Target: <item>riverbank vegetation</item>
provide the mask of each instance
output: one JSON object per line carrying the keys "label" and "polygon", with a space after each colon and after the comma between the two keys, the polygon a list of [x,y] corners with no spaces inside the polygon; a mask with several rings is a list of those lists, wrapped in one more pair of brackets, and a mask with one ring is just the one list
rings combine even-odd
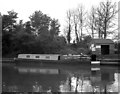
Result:
{"label": "riverbank vegetation", "polygon": [[[59,19],[52,18],[41,11],[36,11],[29,17],[29,21],[25,22],[23,20],[19,20],[19,22],[17,22],[18,17],[18,13],[13,10],[9,11],[8,10],[8,14],[3,14],[2,17],[2,56],[5,57],[14,57],[21,53],[44,54],[78,54],[82,53],[86,54],[90,54],[90,51],[88,45],[91,39],[95,37],[94,33],[95,34],[98,34],[99,39],[100,38],[107,38],[108,34],[113,34],[117,31],[111,29],[111,28],[115,28],[114,20],[117,12],[115,3],[112,4],[112,3],[108,1],[106,2],[102,2],[99,4],[101,5],[96,8],[92,8],[91,13],[86,14],[88,13],[84,10],[83,6],[81,6],[76,9],[72,11],[71,10],[67,11],[67,23],[65,29],[64,27],[64,31],[60,31],[60,24],[58,20]],[[90,32],[92,32],[88,34],[85,34],[85,31]],[[119,48],[120,44],[120,43],[115,45]],[[64,32],[64,35],[60,35],[61,32]],[[75,36],[73,37],[72,37],[73,32]],[[114,37],[117,38],[117,36]]]}

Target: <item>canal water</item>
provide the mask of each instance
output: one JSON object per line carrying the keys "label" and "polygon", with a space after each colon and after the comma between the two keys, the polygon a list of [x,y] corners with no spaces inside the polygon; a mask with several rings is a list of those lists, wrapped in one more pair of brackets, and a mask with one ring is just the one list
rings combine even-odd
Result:
{"label": "canal water", "polygon": [[93,94],[97,94],[101,92],[110,92],[118,94],[118,91],[120,93],[120,71],[118,67],[108,66],[90,65],[92,66],[82,65],[75,66],[71,65],[47,65],[43,64],[39,65],[39,66],[35,63],[31,65],[29,63],[23,64],[25,65],[20,64],[16,64],[4,63],[3,61],[2,68],[2,91],[5,92],[62,92],[85,92],[83,93],[90,92],[96,92]]}

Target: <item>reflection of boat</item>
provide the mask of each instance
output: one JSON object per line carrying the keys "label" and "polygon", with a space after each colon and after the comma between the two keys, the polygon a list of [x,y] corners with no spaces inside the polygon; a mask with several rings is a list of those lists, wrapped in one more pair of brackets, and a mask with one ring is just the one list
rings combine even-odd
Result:
{"label": "reflection of boat", "polygon": [[19,67],[18,70],[18,72],[23,73],[30,73],[35,74],[33,73],[37,74],[35,73],[44,74],[59,74],[59,69],[55,69],[47,68],[29,68]]}
{"label": "reflection of boat", "polygon": [[90,64],[90,58],[88,56],[78,55],[66,55],[52,54],[20,54],[17,56],[19,57],[14,60],[18,62],[17,63],[21,62],[19,63],[26,62],[34,62],[40,63],[44,63],[48,64],[46,63],[57,64]]}

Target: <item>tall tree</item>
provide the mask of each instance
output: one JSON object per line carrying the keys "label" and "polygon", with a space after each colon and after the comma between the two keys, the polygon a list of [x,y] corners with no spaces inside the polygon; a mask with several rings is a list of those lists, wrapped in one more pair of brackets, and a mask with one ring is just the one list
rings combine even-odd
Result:
{"label": "tall tree", "polygon": [[114,22],[117,11],[116,7],[116,3],[113,3],[108,0],[109,1],[104,2],[101,2],[99,8],[97,8],[98,17],[100,20],[98,21],[101,21],[97,23],[100,23],[100,26],[102,30],[102,35],[105,35],[103,37],[104,39],[107,38],[107,34],[113,33],[113,31],[110,31],[114,29],[111,29],[115,27],[115,22]]}
{"label": "tall tree", "polygon": [[49,17],[45,14],[44,14],[40,11],[36,11],[28,18],[30,18],[32,26],[34,27],[36,35],[44,35],[48,34],[48,31],[50,23],[51,18]]}
{"label": "tall tree", "polygon": [[17,13],[12,10],[13,11],[8,11],[8,14],[7,15],[3,15],[2,18],[2,29],[3,33],[5,31],[13,31],[16,21],[17,17],[18,19],[17,14],[19,13]]}
{"label": "tall tree", "polygon": [[52,39],[56,36],[58,36],[60,31],[59,29],[60,25],[58,21],[59,20],[53,19],[52,18],[50,25],[50,35]]}
{"label": "tall tree", "polygon": [[20,20],[18,24],[16,24],[15,29],[16,33],[24,31],[24,27],[23,20]]}
{"label": "tall tree", "polygon": [[32,27],[30,20],[29,22],[28,20],[25,24],[25,32],[30,33],[28,34],[32,34],[34,30]]}
{"label": "tall tree", "polygon": [[90,30],[91,30],[91,35],[93,39],[94,37],[94,35],[97,28],[96,27],[97,18],[96,17],[96,9],[93,7],[92,7],[90,12],[88,16],[88,22],[87,20],[88,23],[87,24]]}
{"label": "tall tree", "polygon": [[13,48],[11,46],[13,42],[13,40],[12,40],[15,29],[16,20],[18,17],[17,18],[17,13],[12,10],[13,11],[8,11],[8,14],[4,15],[2,15],[2,49],[3,53],[2,54],[4,55],[8,53],[12,52]]}
{"label": "tall tree", "polygon": [[83,35],[84,37],[83,31],[86,26],[86,22],[85,24],[86,20],[86,12],[83,6],[81,5],[76,8],[72,10],[69,10],[67,13],[67,21],[68,19],[67,26],[68,31],[67,38],[68,42],[69,42],[71,38],[70,35],[71,37],[71,33],[74,29],[75,36],[75,39],[76,43],[80,42],[81,39],[82,41]]}
{"label": "tall tree", "polygon": [[78,16],[75,10],[73,12],[73,16],[72,14],[73,18],[73,23],[75,32],[76,40],[77,44],[79,41],[79,39],[78,32],[79,34],[78,29]]}
{"label": "tall tree", "polygon": [[70,9],[68,12],[67,10],[67,40],[69,44],[71,40],[71,33],[72,29],[71,31],[72,24],[71,26],[72,13]]}
{"label": "tall tree", "polygon": [[[96,28],[98,32],[98,36],[100,39],[103,38],[103,27],[102,16],[99,15],[101,15],[98,11],[97,16],[97,20],[96,21],[97,25],[95,26],[98,28]],[[100,9],[99,8],[99,10],[100,10]]]}
{"label": "tall tree", "polygon": [[80,40],[82,40],[84,33],[83,35],[83,30],[86,26],[86,12],[83,5],[79,5],[81,6],[78,6],[77,10],[78,14],[79,26],[80,32],[81,32],[80,36]]}

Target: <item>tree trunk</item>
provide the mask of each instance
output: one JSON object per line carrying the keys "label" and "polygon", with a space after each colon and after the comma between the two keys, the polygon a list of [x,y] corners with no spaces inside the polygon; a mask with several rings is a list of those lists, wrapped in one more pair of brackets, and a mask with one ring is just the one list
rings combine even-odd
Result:
{"label": "tree trunk", "polygon": [[75,24],[75,28],[76,40],[77,44],[79,41],[79,40],[77,32],[77,24]]}
{"label": "tree trunk", "polygon": [[94,33],[93,24],[92,27],[92,38],[94,38]]}
{"label": "tree trunk", "polygon": [[68,44],[70,43],[70,39],[71,29],[71,25],[69,23],[69,28],[67,36]]}

